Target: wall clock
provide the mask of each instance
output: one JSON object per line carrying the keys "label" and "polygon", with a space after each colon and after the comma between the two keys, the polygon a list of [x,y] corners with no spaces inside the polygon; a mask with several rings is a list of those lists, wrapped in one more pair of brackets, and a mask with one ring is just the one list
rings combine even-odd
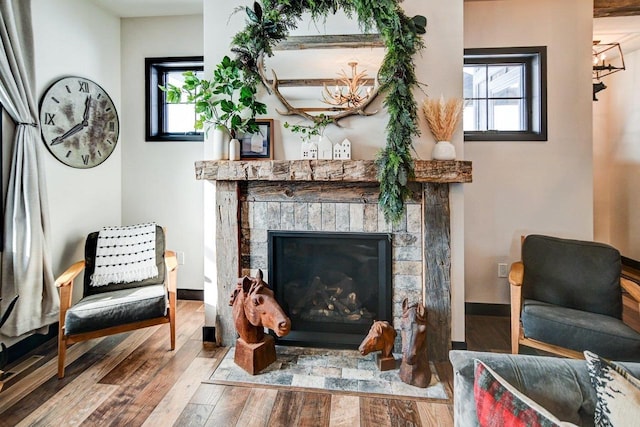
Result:
{"label": "wall clock", "polygon": [[89,79],[74,76],[63,78],[53,83],[45,92],[40,101],[40,121],[42,137],[44,142],[51,153],[61,162],[74,168],[89,168],[97,166],[106,160],[115,148],[119,135],[119,121],[116,109],[112,100],[103,88]]}

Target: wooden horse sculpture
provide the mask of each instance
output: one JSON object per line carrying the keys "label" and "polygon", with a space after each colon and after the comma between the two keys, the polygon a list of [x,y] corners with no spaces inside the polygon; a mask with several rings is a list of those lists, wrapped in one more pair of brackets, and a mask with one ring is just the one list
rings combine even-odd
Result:
{"label": "wooden horse sculpture", "polygon": [[399,376],[402,381],[408,384],[423,388],[425,388],[430,384],[431,378],[431,371],[428,359],[426,344],[427,344],[427,315],[425,307],[420,303],[409,306],[406,297],[402,304],[403,312],[401,322],[402,350],[402,359]]}
{"label": "wooden horse sculpture", "polygon": [[240,336],[237,340],[234,361],[252,375],[265,368],[276,360],[274,337],[264,333],[264,327],[271,329],[280,337],[288,334],[291,327],[291,321],[285,314],[275,299],[273,292],[263,280],[263,274],[260,269],[256,278],[246,277],[238,279],[236,288],[232,294],[229,305],[233,306],[232,312],[236,329]]}
{"label": "wooden horse sculpture", "polygon": [[397,334],[393,327],[386,321],[374,321],[367,335],[359,346],[359,351],[363,356],[368,354],[373,351],[382,351],[376,357],[379,370],[384,371],[396,368],[395,359],[392,354],[395,338]]}

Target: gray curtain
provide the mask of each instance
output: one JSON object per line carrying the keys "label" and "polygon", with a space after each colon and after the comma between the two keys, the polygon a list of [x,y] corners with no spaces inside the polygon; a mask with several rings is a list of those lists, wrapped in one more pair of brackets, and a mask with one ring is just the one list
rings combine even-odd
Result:
{"label": "gray curtain", "polygon": [[3,298],[1,313],[16,293],[20,297],[12,314],[0,331],[5,336],[18,336],[55,322],[59,311],[59,297],[54,283],[49,246],[49,225],[47,199],[37,108],[34,92],[34,55],[30,0],[0,0],[0,102],[16,124],[10,173],[5,205],[4,232],[4,250],[2,254],[2,279],[1,294]]}

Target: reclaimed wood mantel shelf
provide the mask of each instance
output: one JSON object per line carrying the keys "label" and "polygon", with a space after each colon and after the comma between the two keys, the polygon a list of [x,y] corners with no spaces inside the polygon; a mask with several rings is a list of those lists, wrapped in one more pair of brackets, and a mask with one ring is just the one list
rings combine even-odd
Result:
{"label": "reclaimed wood mantel shelf", "polygon": [[[312,181],[377,182],[377,169],[373,160],[273,160],[271,161],[199,161],[195,163],[196,176],[197,180],[231,181]],[[415,182],[448,183],[467,183],[472,182],[472,161],[450,161],[414,160]]]}

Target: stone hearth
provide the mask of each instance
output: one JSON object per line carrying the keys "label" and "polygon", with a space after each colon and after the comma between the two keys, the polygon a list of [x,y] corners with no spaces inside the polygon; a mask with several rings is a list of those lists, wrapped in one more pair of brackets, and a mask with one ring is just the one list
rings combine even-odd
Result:
{"label": "stone hearth", "polygon": [[392,226],[386,222],[378,204],[378,186],[374,161],[205,161],[196,163],[196,178],[216,181],[215,219],[219,334],[224,345],[233,345],[236,336],[230,309],[225,303],[239,277],[267,267],[267,230],[353,232],[383,232],[392,234],[393,323],[398,330],[402,301],[406,296],[412,304],[423,299],[429,313],[428,346],[431,360],[446,360],[451,343],[449,208],[448,183],[471,181],[471,163],[462,161],[416,161],[416,178],[412,185],[414,196],[407,202],[405,214],[400,222]]}

